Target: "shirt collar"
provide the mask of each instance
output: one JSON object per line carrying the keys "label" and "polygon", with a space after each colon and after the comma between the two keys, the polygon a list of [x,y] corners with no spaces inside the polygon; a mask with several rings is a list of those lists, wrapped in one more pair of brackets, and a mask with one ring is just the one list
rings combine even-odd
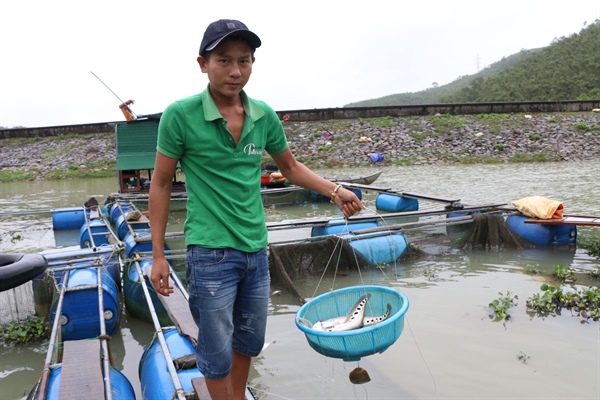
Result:
{"label": "shirt collar", "polygon": [[[210,83],[202,93],[202,106],[204,111],[205,121],[211,121],[223,119],[210,93]],[[246,93],[242,89],[241,97],[245,112],[249,116],[252,121],[256,121],[264,115],[264,110],[248,97]]]}

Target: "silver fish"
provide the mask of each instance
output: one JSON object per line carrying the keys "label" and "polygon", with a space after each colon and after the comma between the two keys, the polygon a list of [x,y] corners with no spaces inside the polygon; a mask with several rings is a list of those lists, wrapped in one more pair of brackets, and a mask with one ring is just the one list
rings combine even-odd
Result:
{"label": "silver fish", "polygon": [[367,294],[360,297],[346,316],[337,317],[322,321],[315,322],[311,329],[333,332],[345,331],[355,329],[362,327],[366,304],[371,295]]}
{"label": "silver fish", "polygon": [[391,305],[387,303],[387,309],[385,313],[385,314],[375,317],[371,316],[367,316],[363,318],[363,327],[366,326],[374,325],[383,321],[387,319],[389,316],[391,312]]}

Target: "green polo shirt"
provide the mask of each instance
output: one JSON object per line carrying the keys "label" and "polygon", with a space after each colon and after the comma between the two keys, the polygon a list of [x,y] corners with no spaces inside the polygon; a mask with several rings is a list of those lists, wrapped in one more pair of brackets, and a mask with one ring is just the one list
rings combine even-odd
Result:
{"label": "green polo shirt", "polygon": [[188,196],[185,229],[186,245],[198,245],[210,248],[234,248],[241,251],[254,252],[266,246],[268,241],[260,190],[261,158],[264,151],[276,155],[286,150],[288,145],[282,125],[276,113],[266,103],[252,99],[242,92],[242,99],[246,113],[242,134],[237,146],[207,88],[204,92],[175,102],[168,106],[161,117],[156,149],[165,156],[179,160],[184,173]]}

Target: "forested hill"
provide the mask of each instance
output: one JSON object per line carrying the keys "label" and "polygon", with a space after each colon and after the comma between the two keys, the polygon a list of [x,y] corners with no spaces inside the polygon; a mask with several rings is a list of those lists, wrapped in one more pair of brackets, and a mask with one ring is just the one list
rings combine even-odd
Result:
{"label": "forested hill", "polygon": [[446,85],[431,88],[418,92],[396,94],[374,99],[348,104],[344,107],[359,107],[473,102],[524,101],[576,100],[600,99],[600,19],[575,34],[557,39],[548,46],[540,49],[524,50],[492,64],[476,74],[463,76]]}

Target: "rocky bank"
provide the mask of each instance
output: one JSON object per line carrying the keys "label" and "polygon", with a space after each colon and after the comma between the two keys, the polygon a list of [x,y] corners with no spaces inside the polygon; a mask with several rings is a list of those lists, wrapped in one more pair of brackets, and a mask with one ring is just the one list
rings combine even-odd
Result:
{"label": "rocky bank", "polygon": [[[371,164],[370,153],[381,153],[384,157],[383,164],[425,164],[502,162],[600,160],[600,112],[581,113],[515,114],[439,115],[420,117],[398,117],[307,122],[283,122],[291,148],[297,158],[313,168],[328,167],[361,166]],[[114,134],[104,134],[28,139],[0,139],[0,173],[23,171],[31,179],[41,179],[61,176],[60,171],[114,169],[116,154]]]}

